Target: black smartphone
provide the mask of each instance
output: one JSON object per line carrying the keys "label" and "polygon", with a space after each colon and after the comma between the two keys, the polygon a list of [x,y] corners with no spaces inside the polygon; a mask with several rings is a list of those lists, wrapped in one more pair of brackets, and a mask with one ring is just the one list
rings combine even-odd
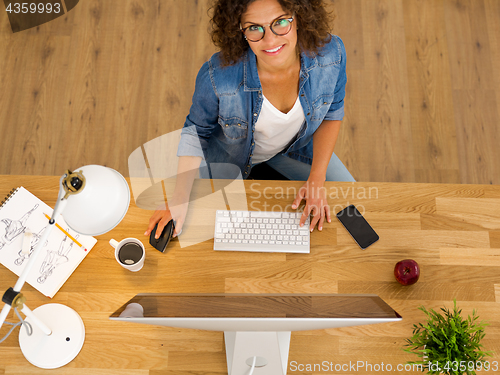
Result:
{"label": "black smartphone", "polygon": [[379,239],[379,236],[377,234],[362,215],[353,204],[340,211],[336,215],[339,220],[362,249],[365,249]]}

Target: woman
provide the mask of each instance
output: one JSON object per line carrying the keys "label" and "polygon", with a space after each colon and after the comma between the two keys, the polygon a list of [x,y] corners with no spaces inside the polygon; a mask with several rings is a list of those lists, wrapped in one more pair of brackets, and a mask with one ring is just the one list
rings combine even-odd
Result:
{"label": "woman", "polygon": [[[151,218],[145,235],[149,235],[154,226],[158,222],[157,236],[172,217],[176,222],[175,236],[180,233],[186,214],[194,173],[188,173],[199,167],[203,158],[209,163],[230,163],[238,166],[243,178],[247,178],[253,165],[264,162],[290,179],[306,181],[299,191],[292,205],[295,210],[304,198],[306,203],[301,220],[302,226],[311,213],[310,231],[316,226],[321,230],[325,219],[330,222],[331,218],[324,185],[324,181],[355,181],[333,152],[343,118],[346,77],[346,58],[344,46],[340,38],[329,34],[328,15],[321,0],[216,0],[213,7],[212,38],[221,51],[204,64],[198,73],[192,107],[186,120],[178,150],[179,161],[178,178],[173,202],[169,202],[170,210],[157,210]],[[217,179],[225,176],[210,176]]]}

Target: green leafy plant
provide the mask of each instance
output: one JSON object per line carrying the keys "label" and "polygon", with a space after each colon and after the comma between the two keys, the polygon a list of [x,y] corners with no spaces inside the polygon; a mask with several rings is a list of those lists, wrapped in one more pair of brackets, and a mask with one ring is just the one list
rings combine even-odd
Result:
{"label": "green leafy plant", "polygon": [[483,351],[483,346],[480,342],[485,336],[484,330],[488,324],[482,321],[478,322],[476,310],[465,319],[461,315],[462,310],[457,308],[455,299],[453,312],[446,308],[441,308],[442,314],[431,309],[427,310],[423,305],[418,308],[427,315],[427,323],[413,324],[413,336],[406,340],[404,351],[417,354],[421,360],[408,363],[422,365],[422,371],[427,370],[429,374],[474,375],[478,371],[487,369],[490,364],[486,361],[481,361],[487,356],[492,356],[492,352]]}

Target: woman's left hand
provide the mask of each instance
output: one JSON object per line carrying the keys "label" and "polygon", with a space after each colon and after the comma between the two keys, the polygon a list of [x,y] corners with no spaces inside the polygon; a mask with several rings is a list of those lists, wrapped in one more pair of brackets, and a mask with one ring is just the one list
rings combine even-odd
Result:
{"label": "woman's left hand", "polygon": [[310,231],[312,232],[317,223],[320,231],[323,229],[323,225],[325,218],[331,223],[330,208],[327,201],[327,194],[324,185],[324,179],[313,178],[310,176],[309,178],[300,189],[295,199],[292,204],[292,208],[296,209],[304,198],[306,202],[300,222],[301,228],[311,213],[313,216],[310,223]]}

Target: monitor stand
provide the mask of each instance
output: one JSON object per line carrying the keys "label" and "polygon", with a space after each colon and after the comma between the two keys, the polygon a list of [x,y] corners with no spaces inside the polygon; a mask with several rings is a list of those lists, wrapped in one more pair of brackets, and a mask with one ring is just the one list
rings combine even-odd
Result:
{"label": "monitor stand", "polygon": [[[235,332],[225,331],[224,336],[228,371],[228,375],[246,373],[252,365],[253,357],[257,356],[256,365],[259,369],[258,375],[285,375],[287,369],[289,349],[290,345],[291,331],[269,332],[247,332],[243,331]],[[248,357],[251,352],[252,356]]]}

